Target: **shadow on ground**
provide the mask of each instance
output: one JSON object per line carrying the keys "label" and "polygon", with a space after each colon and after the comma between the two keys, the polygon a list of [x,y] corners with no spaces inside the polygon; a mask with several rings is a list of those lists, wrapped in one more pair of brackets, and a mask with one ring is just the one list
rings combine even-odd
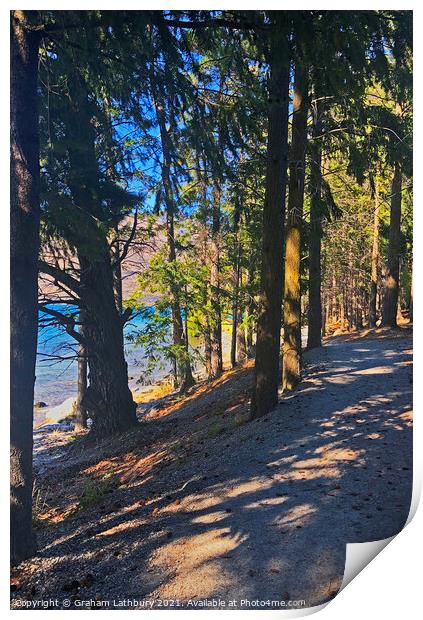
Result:
{"label": "shadow on ground", "polygon": [[398,533],[405,523],[410,506],[412,474],[411,381],[411,340],[407,338],[388,340],[333,341],[310,362],[302,386],[290,396],[282,396],[278,409],[260,420],[237,426],[233,418],[247,408],[251,368],[225,378],[214,392],[204,390],[184,406],[174,408],[163,417],[153,414],[116,454],[90,463],[79,464],[65,486],[78,485],[84,476],[99,481],[108,475],[120,483],[96,506],[39,532],[40,556],[18,569],[27,575],[22,582],[20,597],[42,598],[67,597],[86,600],[97,595],[102,599],[155,599],[175,599],[187,607],[189,599],[221,599],[227,603],[235,598],[237,608],[248,608],[246,601],[262,600],[261,608],[269,608],[272,600],[302,600],[309,607],[332,599],[341,585],[344,568],[346,543],[381,539]]}

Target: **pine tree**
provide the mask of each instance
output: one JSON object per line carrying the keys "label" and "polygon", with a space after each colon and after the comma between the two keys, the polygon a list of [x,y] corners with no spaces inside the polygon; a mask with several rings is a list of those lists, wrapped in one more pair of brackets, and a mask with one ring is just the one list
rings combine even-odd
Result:
{"label": "pine tree", "polygon": [[294,389],[301,378],[301,250],[301,236],[304,195],[305,157],[307,141],[308,91],[308,69],[302,66],[303,59],[298,59],[295,70],[293,106],[292,137],[290,153],[289,178],[289,191],[285,249],[284,325],[283,361],[283,390],[288,391]]}
{"label": "pine tree", "polygon": [[12,11],[11,16],[11,257],[11,474],[11,563],[16,564],[32,555],[36,545],[32,527],[32,479],[33,405],[37,335],[37,293],[40,206],[39,201],[39,140],[37,102],[39,32],[31,27],[31,23],[24,11]]}
{"label": "pine tree", "polygon": [[277,405],[279,380],[281,315],[283,280],[283,263],[285,200],[288,152],[287,140],[288,128],[288,99],[290,59],[287,52],[288,48],[286,26],[279,14],[275,14],[272,35],[270,57],[269,62],[270,68],[266,192],[263,214],[263,237],[262,254],[260,304],[257,326],[256,355],[251,411],[253,417],[259,417],[271,411]]}
{"label": "pine tree", "polygon": [[374,206],[373,229],[373,237],[371,263],[371,279],[369,301],[369,327],[375,327],[377,319],[377,292],[379,272],[379,231],[380,209],[379,182],[379,167],[377,164],[374,183]]}

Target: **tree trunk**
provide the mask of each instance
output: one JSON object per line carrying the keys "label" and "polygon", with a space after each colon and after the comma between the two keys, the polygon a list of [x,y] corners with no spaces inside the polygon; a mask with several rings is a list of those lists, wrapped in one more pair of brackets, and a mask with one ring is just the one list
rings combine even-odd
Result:
{"label": "tree trunk", "polygon": [[283,374],[283,391],[293,390],[301,378],[301,301],[300,278],[301,252],[301,233],[304,195],[305,153],[307,138],[308,86],[307,71],[302,67],[297,65],[296,69],[294,89],[292,135],[292,141],[290,155],[290,170],[287,227],[285,247],[285,279],[284,312]]}
{"label": "tree trunk", "polygon": [[239,224],[239,208],[235,208],[234,225],[236,252],[235,262],[233,270],[233,284],[234,296],[232,310],[231,352],[231,367],[233,368],[237,365],[238,361],[237,351],[239,326],[242,321],[242,312],[240,296],[241,264],[241,245],[238,232]]}
{"label": "tree trunk", "polygon": [[234,368],[237,364],[237,335],[239,312],[238,308],[239,306],[239,262],[237,257],[237,263],[234,269],[234,300],[232,306],[232,319],[231,342],[231,351],[230,355],[231,361],[231,367]]}
{"label": "tree trunk", "polygon": [[[205,369],[207,378],[211,379],[211,345],[209,309],[209,282],[207,278],[202,293],[202,300],[203,304],[202,313],[201,329],[204,341],[204,347]],[[208,246],[208,232],[205,226],[201,231],[201,252],[200,259],[205,266],[209,261]]]}
{"label": "tree trunk", "polygon": [[[322,320],[321,295],[321,250],[322,228],[321,185],[322,174],[321,170],[322,148],[318,137],[313,144],[311,151],[310,184],[311,189],[310,206],[310,227],[309,250],[309,296],[308,329],[307,348],[310,349],[321,346]],[[321,132],[321,105],[317,101],[316,106],[313,134],[314,137],[319,136]]]}
{"label": "tree trunk", "polygon": [[[116,304],[119,314],[122,315],[123,311],[122,274],[122,268],[120,258],[119,225],[118,227],[119,210],[111,199],[110,204],[110,210],[115,213],[116,219],[110,241],[113,264],[113,279]],[[103,94],[104,111],[106,118],[106,147],[105,151],[106,167],[106,178],[113,183],[119,183],[119,177],[116,170],[116,164],[113,145],[113,129],[110,100],[107,94]]]}
{"label": "tree trunk", "polygon": [[205,325],[204,339],[205,343],[205,365],[207,377],[208,379],[212,379],[211,355],[211,331],[210,322],[208,314],[206,314]]}
{"label": "tree trunk", "polygon": [[243,310],[241,305],[239,304],[238,308],[238,312],[236,334],[236,363],[244,363],[247,357],[247,348],[246,339],[245,328],[243,324]]}
{"label": "tree trunk", "polygon": [[261,287],[257,326],[256,355],[251,411],[253,417],[263,416],[277,405],[279,384],[281,315],[283,276],[283,258],[286,178],[288,149],[287,142],[289,85],[289,64],[286,60],[286,66],[281,65],[282,50],[273,49],[270,64],[271,71],[269,100],[266,187],[263,215]]}
{"label": "tree trunk", "polygon": [[126,430],[137,423],[136,408],[128,383],[127,365],[125,360],[122,321],[116,305],[111,254],[104,226],[97,224],[102,217],[98,165],[95,150],[95,135],[90,116],[87,96],[81,84],[75,79],[72,88],[69,112],[74,116],[68,127],[70,172],[69,183],[73,201],[84,218],[82,226],[74,232],[80,270],[80,294],[81,306],[84,310],[84,333],[89,369],[89,385],[82,403],[93,422],[90,430],[94,435],[102,436]]}
{"label": "tree trunk", "polygon": [[362,292],[358,286],[357,287],[357,296],[356,294],[357,301],[356,322],[357,328],[358,330],[362,329],[363,325],[363,319]]}
{"label": "tree trunk", "polygon": [[247,341],[247,354],[248,358],[254,357],[253,350],[254,328],[253,318],[255,311],[254,305],[253,290],[253,286],[255,270],[255,262],[250,259],[247,274],[247,290],[248,296],[247,307],[248,319],[246,339]]}
{"label": "tree trunk", "polygon": [[378,169],[376,170],[375,187],[375,194],[373,228],[373,240],[371,260],[371,281],[370,288],[369,311],[369,327],[376,327],[377,313],[376,307],[377,299],[378,270],[379,256],[379,213],[380,209],[379,200],[379,178]]}
{"label": "tree trunk", "polygon": [[247,353],[246,332],[244,322],[244,309],[245,305],[244,300],[244,296],[241,295],[240,291],[242,288],[243,283],[242,272],[240,261],[240,257],[239,255],[238,268],[239,273],[238,290],[237,317],[236,324],[236,364],[243,364],[247,358]]}
{"label": "tree trunk", "polygon": [[332,323],[336,323],[338,319],[338,313],[337,292],[337,282],[336,275],[335,271],[333,271],[332,276]]}
{"label": "tree trunk", "polygon": [[[78,351],[77,372],[77,387],[78,389],[77,394],[75,418],[75,430],[79,431],[87,428],[87,411],[83,401],[85,397],[87,389],[87,371],[88,367],[87,352],[85,344],[80,343]],[[84,313],[80,311],[80,315],[79,322],[80,320],[79,332],[82,337],[85,338],[84,325]]]}
{"label": "tree trunk", "polygon": [[328,313],[327,304],[324,296],[323,300],[322,309],[322,335],[327,335],[327,319]]}
{"label": "tree trunk", "polygon": [[388,258],[384,286],[384,296],[382,312],[382,325],[394,328],[397,326],[397,311],[399,288],[399,272],[401,221],[402,185],[402,178],[400,166],[397,162],[394,168],[394,173],[392,182],[390,216]]}
{"label": "tree trunk", "polygon": [[122,277],[122,268],[120,258],[120,251],[119,232],[117,224],[114,230],[114,236],[112,250],[112,258],[115,266],[113,268],[113,279],[115,299],[117,308],[120,316],[122,316],[123,312],[123,300]]}
{"label": "tree trunk", "polygon": [[221,189],[219,183],[216,182],[213,193],[213,210],[212,225],[211,248],[211,258],[210,279],[212,315],[211,320],[211,373],[214,378],[219,377],[223,370],[222,343],[221,311],[220,300],[220,211]]}
{"label": "tree trunk", "polygon": [[[179,388],[182,394],[194,384],[194,380],[190,363],[187,351],[186,335],[184,333],[184,328],[181,309],[179,292],[175,286],[171,285],[172,303],[171,301],[173,345],[178,348],[180,354],[175,357],[177,370],[180,380],[180,384],[174,386]],[[176,250],[173,212],[167,211],[167,231],[168,253],[168,259],[170,263],[176,262]]]}
{"label": "tree trunk", "polygon": [[127,364],[124,357],[124,348],[122,324],[115,302],[113,287],[113,276],[111,262],[106,237],[102,245],[96,244],[96,261],[90,255],[86,256],[82,249],[78,253],[81,270],[80,280],[81,286],[81,301],[85,310],[84,337],[85,335],[89,367],[89,385],[82,403],[93,422],[91,429],[94,435],[102,436],[126,430],[137,423],[136,408],[128,383]]}
{"label": "tree trunk", "polygon": [[409,317],[410,323],[413,323],[413,261],[411,264],[411,276],[410,295],[409,313]]}
{"label": "tree trunk", "polygon": [[[72,229],[72,242],[76,249],[79,263],[79,283],[75,280],[75,293],[79,295],[84,314],[84,334],[72,333],[77,341],[85,345],[89,368],[89,385],[81,404],[93,422],[91,431],[94,435],[101,436],[126,430],[137,423],[136,410],[128,384],[128,375],[124,352],[122,318],[117,309],[113,286],[113,271],[106,229],[101,220],[102,213],[98,181],[98,170],[91,125],[83,98],[71,101],[70,109],[75,115],[68,127],[69,133],[69,143],[68,150],[70,166],[68,181],[73,203],[78,210],[81,225]],[[67,287],[69,280],[64,278],[64,283]],[[75,87],[71,94],[78,94]]]}
{"label": "tree trunk", "polygon": [[39,146],[37,96],[38,54],[39,36],[26,29],[23,11],[12,11],[11,38],[11,252],[10,256],[11,316],[11,375],[10,474],[11,564],[15,565],[35,553],[36,543],[32,525],[32,485],[33,405],[38,319],[38,286],[39,218]]}

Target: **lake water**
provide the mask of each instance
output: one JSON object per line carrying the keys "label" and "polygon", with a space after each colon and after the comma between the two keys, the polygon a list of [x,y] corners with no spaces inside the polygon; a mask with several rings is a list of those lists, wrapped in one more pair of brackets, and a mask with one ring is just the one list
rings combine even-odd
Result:
{"label": "lake water", "polygon": [[[76,354],[78,346],[74,339],[60,328],[56,327],[44,327],[39,329],[37,355],[35,391],[35,402],[43,401],[50,407],[58,405],[77,394],[77,359],[50,359],[55,355],[64,358],[73,358]],[[145,319],[139,315],[125,325],[124,331],[125,341],[125,357],[128,364],[129,387],[134,392],[143,390],[143,386],[155,383],[170,375],[171,365],[165,359],[146,379],[143,371],[147,362],[146,357],[141,346],[135,346],[130,340],[130,334],[143,328]],[[224,329],[222,336],[223,344],[224,362],[229,362],[230,340],[228,329]],[[194,366],[194,374],[198,377],[204,373],[204,367],[199,359]],[[201,343],[194,343],[199,350],[203,350]]]}
{"label": "lake water", "polygon": [[[35,402],[44,401],[50,408],[59,405],[71,397],[76,398],[77,390],[77,359],[63,359],[53,360],[46,356],[56,355],[65,358],[75,356],[78,346],[74,339],[60,328],[56,327],[45,327],[40,329],[38,338],[35,391]],[[149,376],[148,380],[142,379],[143,371],[147,360],[141,346],[135,346],[129,339],[130,334],[142,328],[144,324],[142,316],[138,316],[130,321],[124,328],[125,342],[125,355],[128,365],[129,387],[134,392],[143,390],[143,386],[157,382],[170,375],[171,369],[170,364],[165,361],[161,362],[163,367],[157,369]],[[222,334],[224,363],[228,364],[230,353],[230,337],[229,324],[230,318],[226,317]],[[199,360],[194,367],[194,372],[197,377],[204,375],[204,367]],[[303,326],[302,333],[303,348],[306,342],[307,328]],[[202,349],[201,343],[196,343],[199,349]]]}
{"label": "lake water", "polygon": [[[55,355],[64,358],[72,358],[76,354],[78,346],[74,339],[60,328],[50,326],[39,329],[37,353],[35,392],[35,402],[44,401],[49,407],[57,405],[77,394],[77,359],[50,359]],[[128,339],[129,334],[143,327],[142,317],[137,317],[125,326],[124,332],[125,336],[125,355],[128,366],[128,374],[130,378],[130,386],[132,390],[140,389],[139,380],[145,360],[145,356],[141,347],[134,346]],[[148,381],[157,381],[168,375],[170,371],[170,365],[164,362],[165,368],[159,369],[150,377]]]}

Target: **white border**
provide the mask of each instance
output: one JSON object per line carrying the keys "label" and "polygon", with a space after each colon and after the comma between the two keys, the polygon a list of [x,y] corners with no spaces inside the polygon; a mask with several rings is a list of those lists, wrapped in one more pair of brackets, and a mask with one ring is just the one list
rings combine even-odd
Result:
{"label": "white border", "polygon": [[[351,619],[363,614],[367,617],[412,619],[420,616],[421,562],[423,513],[420,509],[402,532],[329,604],[304,611],[312,613],[324,607],[319,616],[323,620]],[[414,194],[415,198],[414,223],[415,250],[414,261],[414,306],[417,325],[414,334],[415,366],[415,394],[414,463],[413,505],[409,515],[415,512],[420,494],[423,453],[421,424],[419,418],[422,393],[418,378],[423,376],[423,346],[422,329],[419,323],[421,315],[421,292],[420,275],[422,266],[423,244],[420,239],[423,232],[422,175],[421,167],[422,161],[420,146],[423,142],[421,93],[422,27],[422,11],[416,2],[407,2],[405,7],[398,2],[357,2],[352,3],[326,2],[295,2],[294,8],[291,3],[267,2],[259,7],[263,9],[324,9],[333,10],[414,9],[415,134],[414,141],[416,152],[414,165],[415,173]],[[1,211],[4,215],[2,223],[3,242],[0,246],[1,283],[3,292],[3,302],[0,306],[0,321],[2,352],[0,359],[1,412],[3,417],[1,440],[2,444],[0,473],[4,500],[3,509],[0,513],[1,529],[4,534],[4,547],[8,548],[9,511],[8,504],[9,433],[5,432],[9,406],[9,305],[8,301],[9,281],[8,207],[9,201],[9,99],[6,95],[9,82],[9,10],[13,8],[30,9],[87,9],[87,2],[73,1],[8,3],[1,9],[0,32],[1,51],[0,62],[4,95],[0,100],[1,162]],[[257,1],[205,2],[155,0],[154,9],[223,9],[258,9]],[[246,613],[250,619],[306,615],[299,610],[250,612],[236,611],[197,611],[198,616],[210,619],[215,614],[230,614],[232,620]],[[9,608],[9,554],[5,552],[1,553],[0,606],[7,615],[12,613]],[[112,9],[123,8],[114,1],[91,2],[90,8]],[[141,10],[152,8],[141,2],[124,2],[125,9]],[[149,611],[150,619],[169,612]],[[54,616],[60,611],[50,611]],[[81,613],[85,612],[68,611],[67,613]],[[45,613],[33,610],[33,614]],[[113,613],[128,613],[122,610]],[[185,611],[175,611],[177,615]]]}

